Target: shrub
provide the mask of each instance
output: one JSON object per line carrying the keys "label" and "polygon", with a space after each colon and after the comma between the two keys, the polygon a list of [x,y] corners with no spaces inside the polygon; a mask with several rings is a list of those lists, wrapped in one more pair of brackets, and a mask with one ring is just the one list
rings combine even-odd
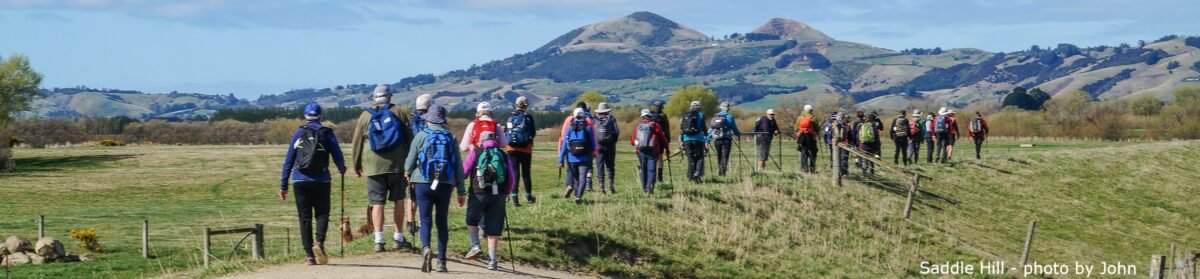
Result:
{"label": "shrub", "polygon": [[100,243],[98,241],[98,237],[95,228],[88,228],[79,230],[71,229],[70,234],[71,238],[80,241],[80,248],[84,249],[84,250],[97,253],[102,252],[102,248]]}

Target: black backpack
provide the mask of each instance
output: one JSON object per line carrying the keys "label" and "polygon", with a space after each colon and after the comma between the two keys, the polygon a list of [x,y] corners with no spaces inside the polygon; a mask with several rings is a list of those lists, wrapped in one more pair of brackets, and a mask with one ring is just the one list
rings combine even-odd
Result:
{"label": "black backpack", "polygon": [[614,116],[610,115],[607,115],[596,118],[596,132],[598,141],[603,144],[609,144],[614,143],[618,140],[618,136],[616,133],[616,120]]}
{"label": "black backpack", "polygon": [[312,129],[306,126],[300,126],[303,131],[300,137],[293,144],[295,151],[295,155],[294,167],[301,173],[307,175],[315,175],[328,170],[329,165],[329,154],[322,142],[329,131],[329,128]]}
{"label": "black backpack", "polygon": [[592,136],[588,134],[586,129],[587,125],[585,120],[581,119],[572,120],[571,128],[565,138],[568,143],[568,152],[573,155],[582,156],[587,155],[593,152],[592,147]]}
{"label": "black backpack", "polygon": [[681,131],[684,135],[693,136],[698,134],[702,132],[701,129],[702,124],[700,122],[700,113],[697,111],[690,111],[685,113],[681,122]]}
{"label": "black backpack", "polygon": [[508,118],[506,132],[509,138],[509,145],[516,147],[526,147],[533,143],[534,133],[531,121],[532,117],[529,115],[521,111],[516,111]]}

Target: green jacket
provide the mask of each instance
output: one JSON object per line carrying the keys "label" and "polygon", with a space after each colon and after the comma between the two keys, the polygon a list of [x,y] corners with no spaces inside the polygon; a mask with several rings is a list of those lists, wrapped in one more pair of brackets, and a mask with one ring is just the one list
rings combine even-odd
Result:
{"label": "green jacket", "polygon": [[[415,135],[410,148],[408,152],[404,167],[405,173],[411,177],[409,182],[414,184],[427,183],[431,182],[428,178],[424,177],[418,169],[421,163],[417,161],[418,154],[426,145],[427,132],[423,131]],[[461,167],[462,160],[454,143],[458,142],[451,134],[451,145],[449,147],[454,157],[450,167],[457,168],[454,172],[455,176],[452,181],[448,182],[438,181],[444,183],[451,183],[455,185],[457,194],[464,197],[467,193],[464,184],[464,172]],[[427,129],[433,131],[447,130],[442,124],[437,124],[429,123]]]}
{"label": "green jacket", "polygon": [[[369,128],[371,115],[368,111],[364,111],[357,120],[355,130],[352,139],[353,143],[352,150],[352,161],[355,170],[361,170],[363,175],[371,176],[404,172],[403,163],[408,154],[413,137],[410,133],[398,148],[382,153],[366,150],[370,145],[367,133]],[[397,117],[405,132],[410,131],[410,114],[398,105],[391,105],[391,110]],[[383,105],[376,105],[372,108],[379,108]]]}

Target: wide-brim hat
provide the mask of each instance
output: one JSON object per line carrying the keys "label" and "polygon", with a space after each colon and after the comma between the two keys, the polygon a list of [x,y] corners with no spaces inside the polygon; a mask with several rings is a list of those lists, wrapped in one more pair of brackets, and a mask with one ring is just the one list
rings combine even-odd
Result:
{"label": "wide-brim hat", "polygon": [[612,110],[608,105],[606,102],[603,102],[599,103],[598,107],[595,111],[598,113],[606,113],[612,111]]}

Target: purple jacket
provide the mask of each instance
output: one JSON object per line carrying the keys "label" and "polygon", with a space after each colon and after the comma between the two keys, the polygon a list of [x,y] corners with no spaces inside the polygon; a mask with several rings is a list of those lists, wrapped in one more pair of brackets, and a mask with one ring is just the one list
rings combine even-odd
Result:
{"label": "purple jacket", "polygon": [[[497,147],[500,145],[494,140],[486,140],[480,143],[482,148],[478,149],[469,149],[467,157],[463,162],[463,173],[468,175],[473,174],[473,169],[478,157],[476,151],[485,150],[489,148]],[[506,193],[513,193],[517,178],[510,160],[508,164],[506,164],[506,184]]]}

